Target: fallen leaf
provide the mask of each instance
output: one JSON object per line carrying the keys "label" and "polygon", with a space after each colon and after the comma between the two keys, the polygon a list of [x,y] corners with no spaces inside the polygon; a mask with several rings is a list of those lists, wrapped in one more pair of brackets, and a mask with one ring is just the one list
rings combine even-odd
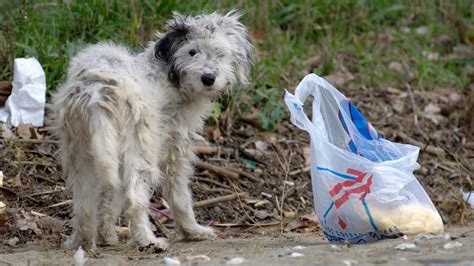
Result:
{"label": "fallen leaf", "polygon": [[36,222],[37,226],[44,231],[55,233],[58,233],[63,231],[63,227],[65,223],[65,221],[54,218],[50,216],[40,217]]}
{"label": "fallen leaf", "polygon": [[319,226],[316,214],[313,212],[314,213],[304,215],[299,217],[288,223],[284,230],[286,232],[292,231],[297,229],[304,232],[314,232]]}
{"label": "fallen leaf", "polygon": [[53,151],[54,145],[50,143],[40,143],[42,144],[38,145],[37,150],[40,154],[45,155],[53,155]]}
{"label": "fallen leaf", "polygon": [[24,211],[20,211],[22,212],[15,215],[15,226],[21,231],[25,231],[30,230],[34,232],[37,236],[41,236],[43,233],[42,231],[38,226],[36,222],[39,219],[36,217],[31,215],[31,214]]}
{"label": "fallen leaf", "polygon": [[16,134],[22,139],[36,139],[38,138],[38,134],[37,133],[31,124],[27,124],[23,125],[19,125],[16,129]]}
{"label": "fallen leaf", "polygon": [[341,88],[342,87],[348,82],[355,79],[354,75],[351,73],[347,71],[338,71],[336,72],[331,74],[323,77],[327,80],[327,81],[335,87],[337,88]]}
{"label": "fallen leaf", "polygon": [[395,61],[393,61],[389,63],[388,68],[397,72],[401,74],[405,73],[404,72],[404,68],[403,65],[399,62]]}
{"label": "fallen leaf", "polygon": [[11,139],[15,137],[14,133],[12,131],[7,125],[8,124],[0,122],[1,125],[2,123],[2,135],[1,133],[2,138],[7,139]]}
{"label": "fallen leaf", "polygon": [[264,210],[258,210],[254,212],[254,216],[257,218],[262,220],[272,216],[271,214]]}
{"label": "fallen leaf", "polygon": [[304,167],[309,167],[311,164],[311,150],[309,146],[305,146],[307,147],[303,147],[303,154],[305,161],[304,165],[306,166]]}

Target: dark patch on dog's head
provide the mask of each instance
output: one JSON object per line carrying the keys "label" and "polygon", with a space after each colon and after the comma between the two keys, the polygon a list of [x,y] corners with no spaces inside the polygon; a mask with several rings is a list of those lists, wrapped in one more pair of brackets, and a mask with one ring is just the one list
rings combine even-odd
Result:
{"label": "dark patch on dog's head", "polygon": [[176,68],[174,64],[174,55],[177,51],[187,39],[190,31],[189,27],[186,22],[187,18],[182,16],[178,14],[175,14],[174,18],[168,22],[168,27],[170,30],[167,34],[160,39],[155,46],[155,57],[160,60],[163,60],[168,67],[168,77],[170,81],[177,87],[179,87],[179,73]]}

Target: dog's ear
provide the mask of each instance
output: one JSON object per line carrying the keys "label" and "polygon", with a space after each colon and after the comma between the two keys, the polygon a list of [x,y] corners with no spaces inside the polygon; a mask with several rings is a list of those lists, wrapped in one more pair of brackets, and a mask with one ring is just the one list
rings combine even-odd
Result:
{"label": "dog's ear", "polygon": [[249,83],[250,75],[250,71],[253,64],[253,51],[254,47],[249,41],[247,29],[245,27],[240,21],[242,14],[234,10],[232,10],[223,17],[223,23],[226,29],[226,34],[234,43],[236,48],[232,50],[234,61],[234,67],[237,78],[240,83],[245,86]]}
{"label": "dog's ear", "polygon": [[167,22],[168,33],[166,33],[163,37],[159,39],[155,46],[155,57],[164,61],[168,64],[171,63],[174,54],[186,39],[188,34],[190,30],[189,26],[187,22],[187,17],[183,16],[178,13],[173,13],[173,18]]}
{"label": "dog's ear", "polygon": [[176,70],[174,63],[174,55],[177,51],[187,39],[187,36],[190,31],[190,25],[188,22],[188,17],[182,15],[178,13],[173,13],[173,19],[169,20],[167,24],[168,33],[167,33],[159,39],[155,46],[155,57],[164,61],[168,67],[168,76],[171,82],[173,82],[178,88],[179,82],[179,74]]}

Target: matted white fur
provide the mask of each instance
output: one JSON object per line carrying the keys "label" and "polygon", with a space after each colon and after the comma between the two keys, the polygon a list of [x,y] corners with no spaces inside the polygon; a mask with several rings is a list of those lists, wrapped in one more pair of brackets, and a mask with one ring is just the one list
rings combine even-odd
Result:
{"label": "matted white fur", "polygon": [[154,188],[161,187],[165,198],[173,212],[178,230],[186,238],[195,240],[211,238],[215,235],[211,228],[201,226],[196,222],[192,207],[192,200],[188,185],[189,179],[193,172],[192,162],[194,157],[193,137],[199,133],[212,107],[212,101],[215,96],[238,85],[247,85],[252,59],[252,46],[248,40],[246,28],[239,22],[239,14],[232,12],[224,15],[217,13],[188,17],[175,13],[173,19],[168,22],[168,33],[157,35],[158,39],[147,47],[143,53],[134,55],[122,46],[111,43],[103,43],[90,46],[79,53],[71,60],[66,81],[53,96],[53,116],[56,123],[56,132],[60,141],[60,153],[64,174],[73,194],[73,234],[65,244],[69,247],[85,246],[94,249],[97,241],[108,244],[114,244],[118,241],[113,227],[122,211],[129,222],[132,239],[141,246],[153,245],[164,250],[168,244],[165,239],[156,237],[150,228],[148,207]]}

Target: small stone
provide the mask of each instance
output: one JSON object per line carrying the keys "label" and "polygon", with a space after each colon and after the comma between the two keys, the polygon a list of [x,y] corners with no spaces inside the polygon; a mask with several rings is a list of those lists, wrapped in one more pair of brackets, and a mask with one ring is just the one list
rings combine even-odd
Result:
{"label": "small stone", "polygon": [[163,260],[164,264],[167,265],[180,265],[181,263],[177,257],[164,257]]}
{"label": "small stone", "polygon": [[189,261],[195,262],[198,261],[210,261],[211,259],[211,258],[205,255],[197,255],[189,257],[186,259]]}
{"label": "small stone", "polygon": [[245,259],[240,257],[235,257],[237,258],[233,258],[226,262],[227,265],[234,265],[241,264],[247,261]]}
{"label": "small stone", "polygon": [[343,260],[343,264],[349,266],[356,265],[358,262],[355,260]]}
{"label": "small stone", "polygon": [[300,252],[306,249],[306,247],[299,245],[294,247],[293,246],[293,251],[296,252]]}
{"label": "small stone", "polygon": [[449,249],[461,247],[464,245],[461,242],[457,241],[452,241],[454,242],[449,242],[444,245],[443,246],[444,249]]}
{"label": "small stone", "polygon": [[426,35],[428,33],[429,29],[427,26],[423,26],[416,28],[415,31],[418,35]]}
{"label": "small stone", "polygon": [[293,257],[303,257],[304,255],[304,254],[297,252],[292,252],[290,256]]}
{"label": "small stone", "polygon": [[79,247],[75,253],[74,252],[73,259],[74,261],[74,265],[79,266],[85,265],[84,264],[87,259],[86,257],[85,259],[85,253],[81,246],[79,246]]}
{"label": "small stone", "polygon": [[408,250],[412,250],[417,248],[417,246],[413,243],[403,243],[397,246],[396,247],[397,250],[403,250],[401,251]]}
{"label": "small stone", "polygon": [[0,202],[0,214],[3,214],[5,212],[6,208],[6,204],[1,201]]}
{"label": "small stone", "polygon": [[399,73],[403,73],[404,71],[403,65],[399,62],[395,61],[393,61],[389,63],[388,68],[395,71]]}
{"label": "small stone", "polygon": [[19,238],[17,237],[13,237],[15,238],[12,238],[7,241],[6,240],[6,244],[12,247],[14,246],[19,242]]}

